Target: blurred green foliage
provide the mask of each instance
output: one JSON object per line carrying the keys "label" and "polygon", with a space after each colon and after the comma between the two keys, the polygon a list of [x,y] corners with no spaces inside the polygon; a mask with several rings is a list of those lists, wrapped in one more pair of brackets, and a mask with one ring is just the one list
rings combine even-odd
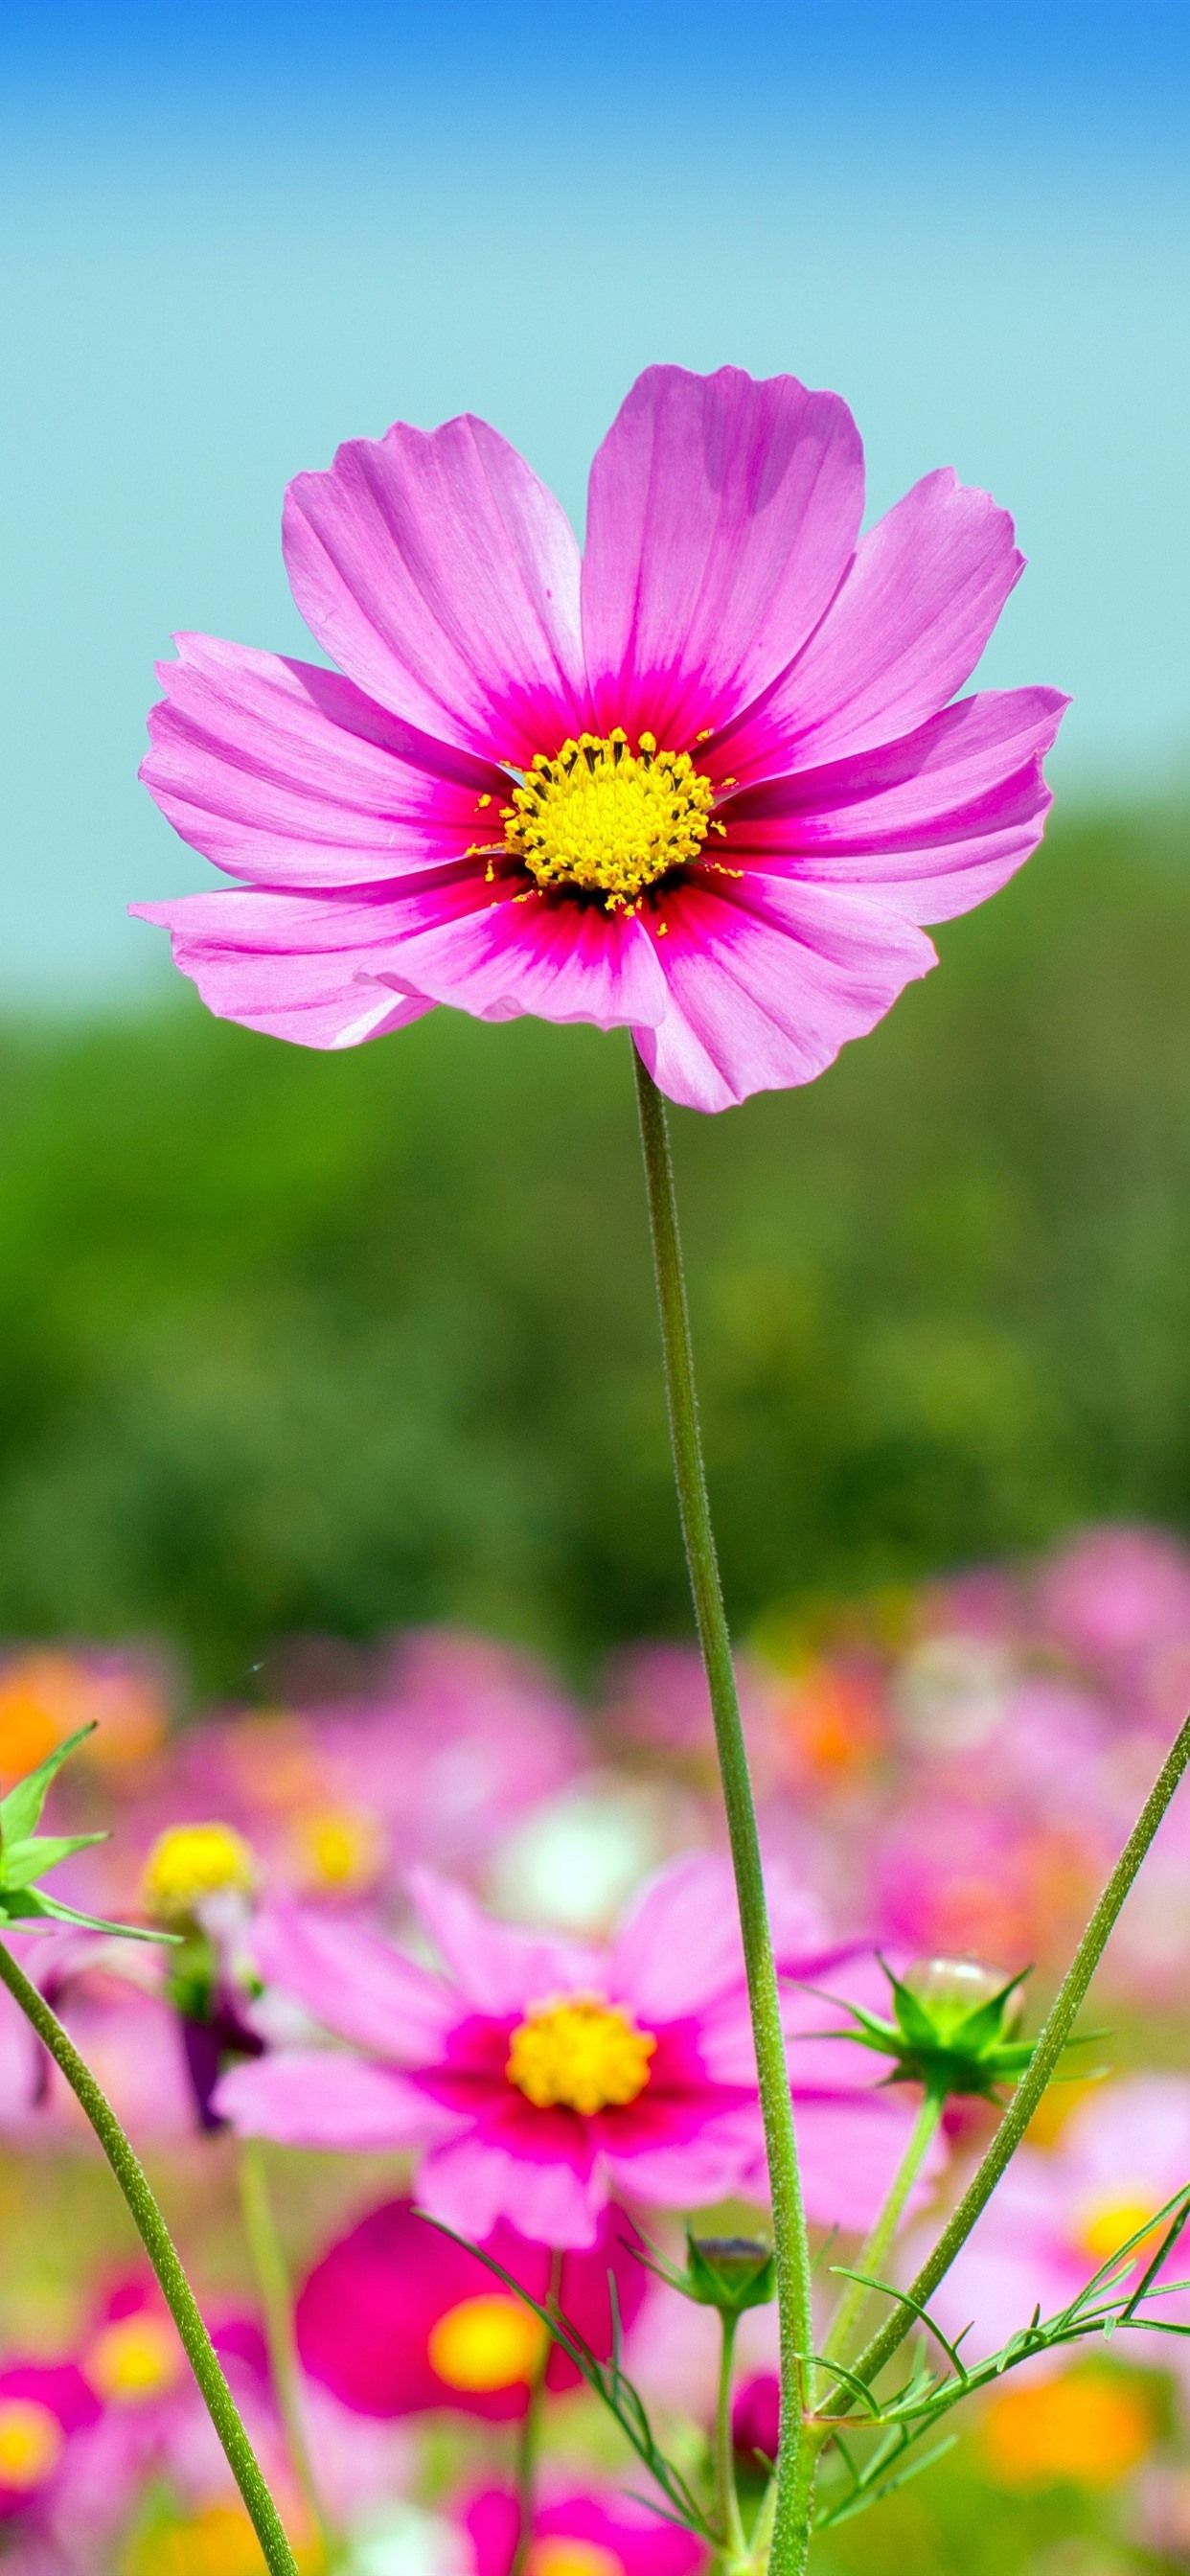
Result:
{"label": "blurred green foliage", "polygon": [[[340,1057],[316,1057],[215,1022],[181,989],[172,1008],[137,1023],[11,1029],[0,1041],[4,1111],[0,1205],[0,1631],[181,1640],[205,1685],[232,1690],[276,1637],[300,1628],[361,1637],[403,1621],[457,1617],[544,1644],[577,1663],[625,1634],[686,1629],[686,1601],[670,1487],[626,1038],[524,1023],[488,1029],[442,1012],[405,1034]],[[1190,1520],[1190,1025],[1190,881],[1183,814],[1061,818],[1024,876],[993,904],[942,933],[943,966],[818,1084],[715,1119],[674,1117],[711,1471],[729,1596],[738,1622],[800,1588],[855,1587],[1030,1547],[1086,1516]]]}

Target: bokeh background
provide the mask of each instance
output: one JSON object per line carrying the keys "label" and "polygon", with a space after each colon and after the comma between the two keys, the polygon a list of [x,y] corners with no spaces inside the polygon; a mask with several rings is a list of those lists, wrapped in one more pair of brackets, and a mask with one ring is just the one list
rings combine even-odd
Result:
{"label": "bokeh background", "polygon": [[[626,1042],[528,1024],[485,1030],[445,1014],[347,1058],[308,1057],[211,1021],[126,904],[204,880],[135,781],[155,663],[178,627],[304,652],[278,549],[282,486],[348,436],[475,409],[518,442],[580,520],[587,459],[634,373],[653,358],[794,372],[846,394],[866,436],[873,512],[938,462],[1012,506],[1029,563],[980,676],[1070,689],[1048,839],[1017,884],[939,938],[943,966],[814,1089],[675,1124],[713,1483],[729,1597],[745,1636],[987,1562],[1014,1563],[1104,1519],[1190,1530],[1190,1107],[1185,276],[1190,15],[1181,1],[817,0],[387,5],[33,6],[14,0],[0,113],[0,337],[11,509],[4,553],[4,927],[0,966],[0,1637],[25,1645],[144,1647],[165,1660],[174,1708],[275,1701],[300,1639],[364,1646],[405,1627],[461,1625],[538,1652],[580,1693],[617,1646],[686,1633],[686,1603],[668,1475]],[[1011,2562],[1082,2576],[1150,2559],[1053,2556],[1070,2514],[1047,2500]],[[920,2565],[968,2563],[962,2500],[912,2524]]]}

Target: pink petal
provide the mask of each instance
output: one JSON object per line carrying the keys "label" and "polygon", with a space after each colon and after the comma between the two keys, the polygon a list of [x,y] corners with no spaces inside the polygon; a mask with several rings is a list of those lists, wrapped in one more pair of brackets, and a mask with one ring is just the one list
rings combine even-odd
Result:
{"label": "pink petal", "polygon": [[529,1013],[557,1023],[587,1021],[601,1027],[652,1025],[666,1009],[664,980],[642,921],[570,898],[511,897],[506,888],[467,921],[455,920],[402,941],[398,956],[384,967],[381,980],[404,994],[451,1005],[481,1019],[497,1021]]}
{"label": "pink petal", "polygon": [[794,870],[802,880],[869,890],[913,922],[938,921],[970,909],[996,891],[1036,847],[1051,799],[1041,773],[1041,756],[1051,747],[1068,700],[1055,690],[1027,689],[1004,693],[987,692],[960,702],[893,743],[745,790],[724,809],[730,824],[726,856]]}
{"label": "pink petal", "polygon": [[194,981],[205,1003],[215,1014],[310,1047],[343,1048],[410,1023],[431,1007],[427,1000],[402,992],[399,998],[379,974],[399,952],[408,929],[488,906],[487,888],[473,866],[449,882],[350,888],[338,896],[238,888],[131,907],[135,914],[170,929],[175,964]]}
{"label": "pink petal", "polygon": [[644,2026],[697,2014],[730,1987],[743,1985],[744,1964],[730,1866],[714,1854],[692,1854],[661,1869],[643,1888],[620,1927],[612,1948],[610,1992],[626,2001]]}
{"label": "pink petal", "polygon": [[608,2192],[592,2163],[564,2158],[532,2159],[472,2133],[434,2148],[422,2164],[418,2178],[418,2200],[427,2213],[472,2241],[488,2236],[501,2218],[512,2223],[523,2237],[558,2248],[581,2249],[594,2245]]}
{"label": "pink petal", "polygon": [[[813,2223],[857,2233],[869,2229],[884,2201],[908,2144],[916,2103],[869,2090],[847,2102],[795,2098],[795,2120],[807,2211]],[[937,2147],[926,2164],[926,2183],[919,2187],[919,2198],[944,2163],[944,2151]]]}
{"label": "pink petal", "polygon": [[719,1110],[760,1090],[798,1085],[823,1072],[845,1041],[870,1031],[909,981],[924,974],[937,959],[926,936],[891,910],[840,889],[813,886],[748,869],[739,884],[724,875],[711,884],[708,873],[682,887],[666,908],[667,935],[659,944],[670,1003],[660,1027],[633,1032],[644,1063],[671,1099],[704,1111]]}
{"label": "pink petal", "polygon": [[595,1951],[500,1922],[484,1912],[464,1888],[425,1868],[410,1873],[410,1886],[421,1920],[467,2003],[476,2012],[498,2018],[521,2013],[531,2004],[561,1993],[588,1990],[602,1983],[601,1963]]}
{"label": "pink petal", "polygon": [[242,2135],[266,2137],[284,2144],[332,2150],[382,2151],[408,2148],[441,2131],[442,2119],[395,2071],[331,2050],[293,2050],[236,2066],[222,2077],[213,2097],[215,2109]]}
{"label": "pink petal", "polygon": [[593,462],[582,586],[583,638],[601,727],[650,728],[670,747],[691,743],[702,729],[724,723],[776,677],[806,640],[831,599],[855,547],[863,505],[863,455],[854,420],[839,396],[809,391],[791,376],[757,382],[733,367],[702,377],[669,365],[649,368],[635,383]]}
{"label": "pink petal", "polygon": [[708,2119],[694,2135],[644,2147],[638,2152],[619,2146],[607,2156],[614,2187],[628,2197],[670,2209],[691,2210],[749,2190],[756,2172],[760,2137],[759,2114],[752,2108]]}
{"label": "pink petal", "polygon": [[488,814],[508,788],[496,768],[411,729],[335,672],[203,636],[176,637],[178,660],[157,666],[166,694],[149,716],[151,747],[140,774],[164,812],[184,838],[225,871],[254,882],[294,888],[358,884],[462,860],[470,843],[490,837]]}
{"label": "pink petal", "polygon": [[252,1933],[253,1958],[266,1982],[303,2005],[315,2021],[345,2039],[392,2060],[413,2065],[434,2061],[459,2016],[458,2003],[442,1980],[408,1958],[377,1933],[342,1917],[292,1905],[276,1907],[259,1918]]}
{"label": "pink petal", "polygon": [[725,752],[736,775],[773,775],[814,762],[833,761],[906,733],[943,707],[973,670],[1025,561],[1016,549],[1011,520],[985,492],[959,484],[950,468],[925,476],[861,541],[852,567],[813,638],[773,689],[728,732]]}
{"label": "pink petal", "polygon": [[579,637],[579,559],[577,545],[562,508],[512,447],[484,422],[464,415],[428,433],[398,423],[379,441],[360,439],[341,446],[329,472],[301,474],[288,489],[283,542],[295,600],[319,643],[363,689],[408,722],[461,747],[524,767],[538,750],[552,750],[582,723],[586,697]]}

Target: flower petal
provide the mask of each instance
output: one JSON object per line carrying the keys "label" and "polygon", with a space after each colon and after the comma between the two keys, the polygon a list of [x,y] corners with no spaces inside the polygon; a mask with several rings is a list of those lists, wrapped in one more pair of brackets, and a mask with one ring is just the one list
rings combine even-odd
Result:
{"label": "flower petal", "polygon": [[748,2190],[756,2172],[760,2127],[758,2110],[750,2106],[703,2120],[695,2134],[643,2145],[638,2153],[619,2144],[607,2159],[614,2186],[631,2199],[642,2199],[657,2206],[690,2210]]}
{"label": "flower petal", "polygon": [[431,2149],[418,2175],[418,2199],[427,2214],[473,2241],[487,2237],[502,2218],[510,2221],[524,2238],[556,2248],[581,2249],[595,2244],[608,2192],[575,2122],[576,2147],[572,2156],[532,2157],[474,2133]]}
{"label": "flower petal", "polygon": [[403,1026],[425,1014],[430,1001],[378,981],[380,970],[395,960],[407,929],[453,919],[477,906],[487,911],[491,896],[471,864],[448,882],[376,885],[345,889],[338,896],[237,888],[130,907],[135,915],[170,929],[175,964],[194,981],[205,1003],[217,1015],[300,1044],[321,1048],[343,1048]]}
{"label": "flower petal", "polygon": [[378,1934],[355,1922],[294,1905],[277,1906],[259,1916],[252,1933],[253,1960],[267,1983],[302,2004],[315,2021],[348,2041],[399,2062],[415,2065],[434,2059],[457,2018],[457,2003],[443,1980],[408,1958]]}
{"label": "flower petal", "polygon": [[203,636],[177,635],[178,660],[157,666],[166,695],[148,717],[151,747],[139,773],[174,828],[217,866],[248,881],[292,889],[357,884],[458,861],[486,833],[484,797],[496,808],[508,782],[491,764],[432,739],[392,715],[336,672]]}
{"label": "flower petal", "polygon": [[980,489],[962,486],[949,467],[927,475],[865,535],[837,595],[808,644],[772,689],[731,728],[718,750],[738,776],[756,778],[850,755],[906,733],[943,707],[968,678],[1024,565],[1008,514]]}
{"label": "flower petal", "polygon": [[[882,2207],[908,2145],[913,2119],[913,2106],[871,2089],[844,2102],[813,2098],[797,2100],[797,2132],[807,2213],[814,2223],[852,2233],[866,2232]],[[944,2148],[936,2144],[929,2154],[915,2198],[919,2198],[944,2163]]]}
{"label": "flower petal", "polygon": [[445,2119],[392,2070],[329,2049],[280,2052],[230,2069],[216,2088],[212,2107],[242,2135],[269,2138],[283,2144],[333,2150],[382,2151],[411,2147],[440,2132]]}
{"label": "flower petal", "polygon": [[284,549],[295,600],[319,643],[363,689],[406,720],[451,743],[522,766],[559,743],[582,722],[586,700],[579,635],[579,554],[566,514],[513,447],[482,421],[463,415],[428,433],[398,423],[379,441],[359,439],[341,446],[329,471],[301,474],[288,489],[284,517]]}
{"label": "flower petal", "polygon": [[667,906],[663,957],[669,1001],[661,1026],[634,1031],[640,1054],[659,1085],[673,1100],[706,1111],[719,1110],[762,1089],[792,1086],[811,1080],[831,1062],[844,1042],[872,1029],[908,981],[924,974],[937,959],[925,934],[889,909],[834,887],[813,886],[748,869],[737,884],[727,878],[686,884]]}
{"label": "flower petal", "polygon": [[654,1024],[666,1010],[665,982],[642,921],[570,897],[512,896],[505,889],[465,921],[456,919],[402,941],[398,955],[383,968],[382,980],[404,994],[453,1006],[484,1020],[499,1021],[529,1013],[556,1023],[591,1022],[603,1029]]}
{"label": "flower petal", "polygon": [[420,1918],[471,2010],[498,2018],[523,2012],[528,2005],[560,1992],[581,1991],[599,1977],[598,1954],[588,1948],[500,1922],[484,1912],[465,1888],[424,1867],[410,1873],[410,1888]]}
{"label": "flower petal", "polygon": [[632,388],[592,465],[582,593],[583,638],[599,722],[635,733],[648,726],[671,748],[691,743],[702,729],[723,724],[778,675],[806,640],[830,601],[853,553],[863,508],[863,449],[849,409],[835,394],[809,391],[792,376],[756,381],[734,367],[703,377],[669,365],[649,368]]}
{"label": "flower petal", "polygon": [[610,1993],[626,2002],[645,2026],[695,2015],[706,2009],[726,1988],[743,1987],[744,1959],[729,1865],[716,1854],[698,1853],[683,1857],[655,1873],[641,1891],[620,1926],[612,1947]]}
{"label": "flower petal", "polygon": [[752,859],[765,868],[788,867],[805,881],[867,890],[914,922],[936,922],[969,910],[999,888],[1037,845],[1051,799],[1040,768],[1069,701],[1057,690],[1024,689],[1005,693],[986,692],[958,703],[893,743],[744,790],[728,805],[727,857]]}

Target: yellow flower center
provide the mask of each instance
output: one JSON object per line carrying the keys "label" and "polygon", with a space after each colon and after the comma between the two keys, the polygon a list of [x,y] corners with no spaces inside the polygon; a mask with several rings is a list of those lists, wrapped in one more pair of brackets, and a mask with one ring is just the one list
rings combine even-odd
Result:
{"label": "yellow flower center", "polygon": [[1068,2481],[1093,2489],[1106,2489],[1128,2474],[1150,2449],[1155,2433],[1152,2400],[1136,2383],[1077,2371],[1041,2383],[1002,2388],[988,2403],[981,2430],[985,2460],[998,2484],[1025,2487]]}
{"label": "yellow flower center", "polygon": [[652,734],[642,733],[635,753],[619,728],[606,737],[584,734],[567,740],[553,759],[539,753],[502,813],[507,851],[544,888],[560,888],[601,895],[606,912],[635,911],[644,890],[700,855],[710,827],[715,793],[710,780],[695,768],[688,754],[659,750]]}
{"label": "yellow flower center", "polygon": [[213,1823],[167,1829],[153,1846],[144,1869],[141,1893],[146,1912],[161,1923],[177,1922],[192,1914],[201,1900],[230,1889],[248,1895],[255,1884],[255,1862],[250,1847],[234,1829],[223,1824]]}
{"label": "yellow flower center", "polygon": [[102,2395],[113,2403],[138,2404],[156,2396],[173,2385],[181,2374],[181,2356],[173,2329],[166,2320],[151,2313],[137,2313],[115,2320],[101,2331],[91,2348],[88,2360],[89,2375]]}
{"label": "yellow flower center", "polygon": [[429,2334],[427,2349],[431,2369],[450,2387],[470,2393],[488,2393],[530,2380],[540,2362],[548,2340],[547,2331],[533,2312],[514,2298],[497,2294],[480,2295],[464,2300],[443,2314]]}
{"label": "yellow flower center", "polygon": [[[1078,2225],[1078,2236],[1082,2248],[1098,2265],[1105,2263],[1153,2218],[1152,2205],[1148,2202],[1115,2196],[1094,2200],[1084,2205]],[[1149,2248],[1144,2239],[1135,2247],[1132,2259],[1139,2262]],[[1157,2229],[1151,2228],[1147,2233],[1155,2238]]]}
{"label": "yellow flower center", "polygon": [[295,1857],[305,1885],[336,1890],[351,1890],[368,1886],[376,1877],[384,1859],[385,1846],[383,1833],[376,1819],[366,1811],[328,1808],[298,1815],[293,1830]]}
{"label": "yellow flower center", "polygon": [[41,2484],[53,2468],[64,2445],[64,2433],[58,2418],[50,2409],[30,2398],[0,2397],[0,2487],[13,2492],[31,2491]]}
{"label": "yellow flower center", "polygon": [[[260,2566],[260,2548],[243,2507],[223,2502],[208,2505],[186,2521],[157,2522],[136,2537],[123,2564],[126,2576],[256,2576]],[[299,2550],[299,2566],[321,2566],[321,2553],[314,2557]]]}
{"label": "yellow flower center", "polygon": [[580,1996],[535,2007],[512,2033],[505,2073],[537,2108],[563,2106],[588,2116],[613,2106],[624,2106],[636,2100],[650,2079],[650,2061],[658,2044],[653,2034],[639,2030],[629,2016],[596,1996]]}
{"label": "yellow flower center", "polygon": [[526,2557],[526,2576],[625,2576],[624,2563],[618,2555],[604,2546],[583,2537],[558,2534],[544,2537],[532,2544]]}

